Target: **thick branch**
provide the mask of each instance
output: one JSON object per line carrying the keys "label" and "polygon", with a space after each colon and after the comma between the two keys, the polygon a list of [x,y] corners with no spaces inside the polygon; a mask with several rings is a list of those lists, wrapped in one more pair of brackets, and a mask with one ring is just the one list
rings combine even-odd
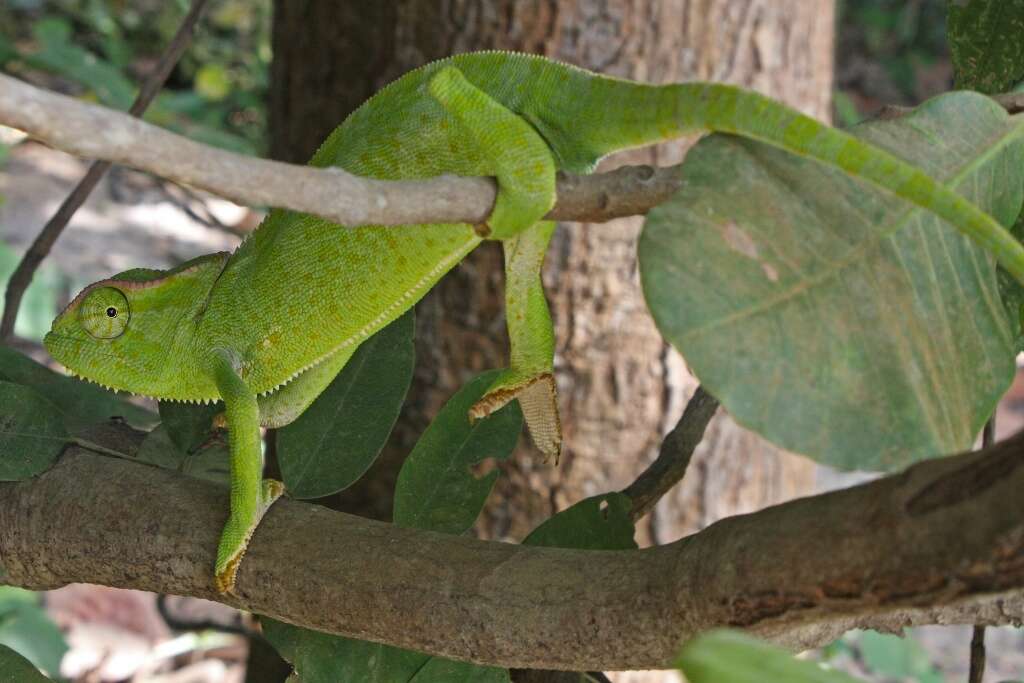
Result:
{"label": "thick branch", "polygon": [[[681,640],[712,626],[742,627],[796,648],[822,644],[849,627],[890,627],[916,623],[1006,623],[1024,615],[1024,436],[984,451],[926,462],[900,474],[846,490],[812,497],[725,520],[671,545],[640,551],[580,551],[520,546],[404,529],[289,500],[277,502],[259,528],[239,573],[238,596],[225,602],[313,628],[493,665],[576,670],[653,668],[667,665]],[[6,582],[37,589],[81,581],[217,599],[210,575],[217,539],[228,508],[226,490],[174,473],[71,449],[53,469],[31,481],[0,484],[0,556]]]}
{"label": "thick branch", "polygon": [[[491,212],[496,190],[493,179],[446,176],[422,181],[383,181],[355,176],[336,168],[317,169],[248,157],[203,145],[118,112],[34,87],[16,79],[0,74],[0,124],[17,128],[58,149],[87,158],[101,159],[147,171],[248,205],[280,207],[315,214],[344,225],[397,225],[430,222],[483,223]],[[558,181],[558,203],[548,215],[550,219],[596,222],[644,212],[669,198],[680,184],[678,167],[657,168],[629,167],[597,176],[563,176]]]}

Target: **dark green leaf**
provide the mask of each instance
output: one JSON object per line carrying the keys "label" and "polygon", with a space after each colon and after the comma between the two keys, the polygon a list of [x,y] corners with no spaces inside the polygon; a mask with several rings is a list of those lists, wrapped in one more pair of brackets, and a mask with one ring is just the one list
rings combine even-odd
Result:
{"label": "dark green leaf", "polygon": [[209,444],[194,453],[188,455],[183,463],[182,472],[190,476],[218,483],[226,484],[230,483],[230,465],[228,445],[225,441],[217,441]]}
{"label": "dark green leaf", "polygon": [[0,381],[0,481],[19,481],[36,475],[47,469],[54,463],[70,437],[64,425],[64,417],[58,408],[30,388],[8,382]]}
{"label": "dark green leaf", "polygon": [[507,669],[481,666],[465,662],[460,662],[433,657],[421,668],[411,680],[411,683],[509,683],[511,679]]}
{"label": "dark green leaf", "polygon": [[56,373],[14,349],[6,346],[0,346],[0,379],[32,388],[62,410],[65,424],[70,431],[76,432],[88,426],[102,422],[114,416],[120,416],[134,426],[141,428],[151,427],[157,421],[153,414],[124,400],[117,395],[97,385],[81,381]]}
{"label": "dark green leaf", "polygon": [[0,683],[44,683],[51,680],[41,674],[31,662],[11,648],[0,644]]}
{"label": "dark green leaf", "polygon": [[484,393],[500,371],[492,371],[480,375],[469,382],[449,400],[421,436],[401,469],[395,489],[393,519],[397,525],[457,534],[465,532],[473,525],[498,476],[497,469],[478,477],[474,474],[473,467],[487,459],[505,460],[513,450],[522,427],[522,417],[517,402],[511,403],[489,417],[471,424],[467,416],[470,408]]}
{"label": "dark green leaf", "polygon": [[534,529],[523,541],[523,545],[602,550],[636,549],[637,545],[634,540],[635,528],[629,514],[631,503],[629,497],[621,493],[610,493],[587,498],[556,514]]}
{"label": "dark green leaf", "polygon": [[139,447],[136,458],[141,461],[166,469],[179,470],[187,456],[172,440],[164,424],[160,424],[146,435]]}
{"label": "dark green leaf", "polygon": [[154,429],[145,437],[136,455],[139,460],[162,468],[176,470],[194,477],[218,483],[228,483],[230,478],[228,445],[224,438],[210,441],[192,453],[186,453],[173,442],[163,423]]}
{"label": "dark green leaf", "polygon": [[332,383],[297,420],[279,430],[277,435],[278,455],[283,478],[290,495],[299,498],[315,498],[332,494],[351,485],[370,467],[385,443],[399,413],[411,380],[415,359],[413,343],[414,316],[410,311],[393,323],[362,343]]}
{"label": "dark green leaf", "polygon": [[[704,139],[686,157],[682,191],[649,214],[638,251],[645,298],[663,335],[685,356],[689,367],[738,422],[784,447],[837,467],[883,470],[899,468],[914,460],[969,448],[1014,375],[1015,335],[999,302],[993,258],[951,226],[885,192],[815,163],[748,140],[718,134]],[[1020,124],[987,97],[961,92],[939,96],[900,119],[864,124],[851,132],[916,164],[1009,225],[1021,211],[1023,152]]]}
{"label": "dark green leaf", "polygon": [[192,453],[208,439],[213,428],[212,423],[213,417],[224,410],[224,406],[222,402],[207,404],[196,404],[167,401],[162,401],[158,404],[161,421],[173,443],[182,451],[186,453]]}
{"label": "dark green leaf", "polygon": [[953,63],[956,88],[975,90],[989,94],[993,94],[1007,91],[1024,77],[1024,11],[1024,0],[948,0],[947,35]]}
{"label": "dark green leaf", "polygon": [[790,653],[735,631],[713,631],[699,636],[691,640],[683,647],[676,664],[690,683],[855,683],[855,679],[843,673],[824,669],[813,661],[795,659]]}
{"label": "dark green leaf", "polygon": [[410,680],[428,659],[428,655],[372,643],[354,640],[301,628],[265,617],[260,618],[264,634],[285,660],[292,664],[302,683],[337,683],[341,681],[358,681],[362,683],[404,683]]}

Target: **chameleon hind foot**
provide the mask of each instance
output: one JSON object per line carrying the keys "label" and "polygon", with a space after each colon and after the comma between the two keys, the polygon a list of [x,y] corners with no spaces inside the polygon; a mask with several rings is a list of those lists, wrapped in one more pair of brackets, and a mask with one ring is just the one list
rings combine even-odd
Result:
{"label": "chameleon hind foot", "polygon": [[491,386],[485,395],[469,409],[470,422],[489,416],[514,399],[518,399],[531,439],[545,457],[545,462],[553,458],[557,466],[560,455],[562,441],[555,380],[551,373],[527,374],[510,369],[504,372]]}
{"label": "chameleon hind foot", "polygon": [[254,532],[268,509],[284,492],[283,482],[271,479],[264,479],[261,484],[260,498],[254,512],[245,519],[232,512],[224,528],[218,549],[215,570],[215,586],[220,593],[232,593],[238,568]]}

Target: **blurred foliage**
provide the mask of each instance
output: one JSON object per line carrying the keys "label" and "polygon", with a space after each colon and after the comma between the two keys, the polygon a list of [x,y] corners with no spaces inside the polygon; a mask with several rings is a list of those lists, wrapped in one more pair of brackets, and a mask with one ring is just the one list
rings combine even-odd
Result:
{"label": "blurred foliage", "polygon": [[[10,648],[51,676],[59,675],[61,659],[68,648],[64,638],[57,626],[42,608],[39,594],[11,586],[0,586],[0,644]],[[5,657],[4,664],[11,667],[6,673],[11,673],[18,664],[17,659]],[[19,675],[16,680],[29,682],[29,678]]]}
{"label": "blurred foliage", "polygon": [[[0,4],[0,68],[48,87],[70,92],[125,111],[130,105],[140,81],[144,78],[176,31],[189,5],[183,0],[10,0]],[[270,56],[270,0],[214,0],[200,20],[192,43],[144,118],[202,142],[245,153],[259,153],[264,149],[265,104]]]}
{"label": "blurred foliage", "polygon": [[993,94],[1008,91],[1024,77],[1024,22],[1024,0],[948,0],[948,35],[957,87],[975,90],[988,94]]}
{"label": "blurred foliage", "polygon": [[937,668],[930,660],[928,652],[914,636],[912,630],[905,630],[902,636],[881,633],[871,630],[854,630],[846,633],[843,637],[821,650],[821,657],[825,662],[846,670],[859,669],[874,679],[881,678],[889,680],[914,681],[918,683],[941,683],[945,680]]}
{"label": "blurred foliage", "polygon": [[837,43],[835,121],[837,125],[850,125],[873,113],[884,104],[912,105],[950,88],[952,76],[945,30],[945,2],[941,0],[838,0],[837,7],[838,24],[836,37]]}

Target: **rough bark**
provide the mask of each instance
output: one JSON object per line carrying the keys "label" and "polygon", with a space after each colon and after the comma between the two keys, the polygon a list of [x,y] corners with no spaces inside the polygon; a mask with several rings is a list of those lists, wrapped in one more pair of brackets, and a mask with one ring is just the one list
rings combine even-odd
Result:
{"label": "rough bark", "polygon": [[[825,119],[829,113],[832,71],[833,0],[567,0],[561,1],[395,0],[377,3],[369,14],[329,0],[276,0],[274,94],[271,102],[273,149],[280,159],[305,160],[325,134],[367,95],[406,70],[453,53],[485,48],[535,52],[606,73],[654,82],[713,79],[751,86]],[[655,457],[662,436],[676,421],[695,385],[678,356],[665,345],[646,312],[637,282],[635,248],[640,220],[621,220],[597,232],[572,225],[562,226],[549,252],[545,277],[558,336],[556,366],[567,446],[559,468],[540,463],[527,443],[507,465],[479,532],[488,538],[518,538],[558,509],[597,492],[625,487]],[[447,397],[474,373],[506,363],[500,248],[485,244],[418,306],[417,346],[418,368],[409,403],[390,448],[367,479],[348,494],[345,509],[387,518],[396,465]],[[641,526],[641,542],[668,541],[728,514],[754,509],[808,490],[813,482],[810,463],[782,454],[719,414],[713,422],[684,482]],[[630,163],[670,164],[681,158],[683,143],[628,155]]]}
{"label": "rough bark", "polygon": [[[54,468],[29,481],[0,484],[0,553],[3,581],[36,589],[80,581],[209,598],[318,629],[492,665],[581,670],[666,667],[682,640],[710,627],[736,626],[799,649],[828,642],[847,627],[893,628],[918,623],[1009,623],[1024,618],[1024,434],[984,451],[924,462],[902,473],[842,491],[802,499],[719,522],[690,537],[657,548],[635,551],[587,551],[523,546],[401,528],[286,499],[276,503],[258,529],[240,569],[235,598],[216,595],[211,572],[217,540],[227,512],[227,488],[169,471],[71,449]],[[137,440],[123,427],[89,435],[106,447],[129,453]]]}

